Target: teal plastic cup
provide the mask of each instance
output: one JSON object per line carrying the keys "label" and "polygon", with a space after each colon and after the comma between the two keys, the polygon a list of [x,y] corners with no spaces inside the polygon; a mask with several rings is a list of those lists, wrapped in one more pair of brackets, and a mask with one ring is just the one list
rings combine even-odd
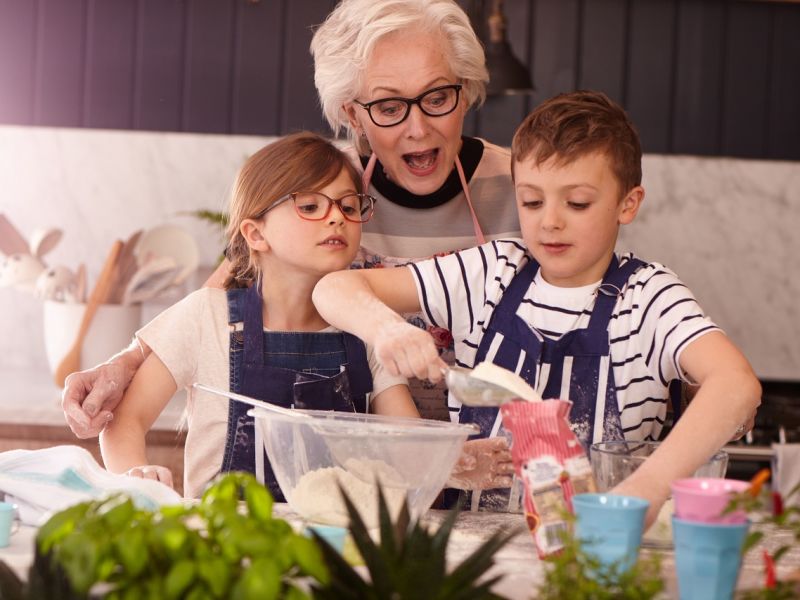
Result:
{"label": "teal plastic cup", "polygon": [[675,559],[680,600],[729,600],[733,597],[742,559],[742,549],[749,527],[749,522],[741,523],[703,523],[672,517]]}
{"label": "teal plastic cup", "polygon": [[586,553],[594,557],[604,566],[616,565],[622,572],[628,570],[636,563],[642,536],[645,517],[649,505],[648,501],[637,497],[609,494],[587,493],[573,496],[572,502],[576,520],[576,535]]}
{"label": "teal plastic cup", "polygon": [[17,529],[19,525],[19,520],[17,514],[17,508],[14,504],[7,502],[0,502],[0,548],[6,547],[10,544],[11,536]]}

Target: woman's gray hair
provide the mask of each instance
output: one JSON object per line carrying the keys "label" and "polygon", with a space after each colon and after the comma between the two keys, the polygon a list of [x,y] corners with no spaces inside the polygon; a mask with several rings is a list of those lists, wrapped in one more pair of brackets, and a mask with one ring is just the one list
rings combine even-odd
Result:
{"label": "woman's gray hair", "polygon": [[485,87],[488,79],[483,48],[475,33],[465,12],[452,0],[342,0],[315,32],[310,47],[315,63],[315,82],[324,116],[337,136],[343,128],[360,153],[368,153],[366,140],[359,137],[350,125],[343,107],[345,103],[354,100],[362,85],[361,78],[373,48],[382,37],[396,31],[429,31],[446,42],[445,51],[450,68],[463,85],[462,93],[468,107],[482,103],[485,97]]}

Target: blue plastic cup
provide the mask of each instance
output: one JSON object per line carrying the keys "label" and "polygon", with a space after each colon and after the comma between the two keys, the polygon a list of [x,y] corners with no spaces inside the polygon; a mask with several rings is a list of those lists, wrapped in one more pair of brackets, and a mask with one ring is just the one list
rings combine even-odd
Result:
{"label": "blue plastic cup", "polygon": [[14,504],[0,501],[0,548],[9,546],[11,536],[16,530],[19,524],[19,520],[17,514],[17,508]]}
{"label": "blue plastic cup", "polygon": [[733,598],[742,558],[742,549],[749,527],[749,522],[736,524],[704,523],[684,520],[673,516],[672,521],[675,557],[680,600],[728,600]]}
{"label": "blue plastic cup", "polygon": [[627,571],[636,563],[642,536],[645,516],[650,502],[637,497],[609,494],[587,493],[573,496],[572,503],[576,518],[576,535],[586,553],[592,555],[604,566],[616,565],[620,571]]}
{"label": "blue plastic cup", "polygon": [[348,534],[348,529],[341,527],[322,525],[310,525],[306,527],[306,533],[310,536],[308,532],[313,531],[339,552],[341,554],[343,550],[346,538]]}

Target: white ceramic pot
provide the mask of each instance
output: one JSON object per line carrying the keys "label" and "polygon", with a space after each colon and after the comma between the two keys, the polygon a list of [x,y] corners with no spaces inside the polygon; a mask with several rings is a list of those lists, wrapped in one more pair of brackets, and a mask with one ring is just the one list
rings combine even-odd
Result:
{"label": "white ceramic pot", "polygon": [[[129,345],[135,333],[141,325],[141,304],[127,305],[108,304],[100,306],[96,312],[85,337],[81,353],[81,370],[91,367],[103,362]],[[74,342],[85,310],[86,304],[44,301],[44,328],[45,346],[48,363],[53,373]]]}

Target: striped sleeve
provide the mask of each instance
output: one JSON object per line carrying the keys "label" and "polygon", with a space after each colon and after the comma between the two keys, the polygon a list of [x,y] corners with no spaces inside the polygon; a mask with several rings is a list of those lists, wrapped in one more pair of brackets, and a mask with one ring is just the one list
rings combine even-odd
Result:
{"label": "striped sleeve", "polygon": [[448,328],[457,342],[474,336],[482,321],[496,304],[505,287],[513,276],[524,255],[524,248],[519,240],[497,240],[474,248],[414,263],[411,270],[415,278],[420,304],[428,324]]}

